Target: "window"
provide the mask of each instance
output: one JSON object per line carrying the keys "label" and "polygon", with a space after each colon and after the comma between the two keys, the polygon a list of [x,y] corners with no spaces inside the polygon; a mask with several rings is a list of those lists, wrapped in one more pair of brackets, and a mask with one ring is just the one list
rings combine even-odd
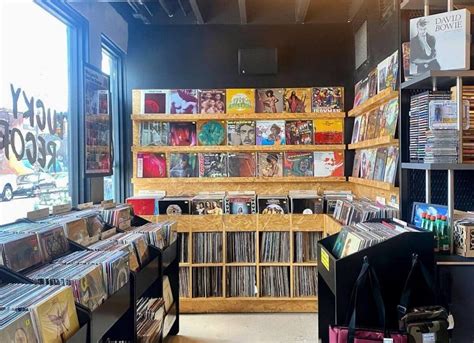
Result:
{"label": "window", "polygon": [[71,29],[68,25],[37,4],[31,1],[6,0],[0,3],[0,198],[0,224],[13,221],[26,215],[28,211],[65,203],[71,200],[71,129],[70,83],[71,69],[69,63]]}

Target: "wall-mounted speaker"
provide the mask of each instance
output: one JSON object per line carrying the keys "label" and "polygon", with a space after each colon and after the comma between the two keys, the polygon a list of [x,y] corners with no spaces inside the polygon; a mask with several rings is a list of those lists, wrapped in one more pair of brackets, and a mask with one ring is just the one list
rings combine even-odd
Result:
{"label": "wall-mounted speaker", "polygon": [[277,48],[249,48],[245,49],[238,49],[238,63],[239,73],[242,75],[272,75],[277,74],[278,70],[278,57]]}

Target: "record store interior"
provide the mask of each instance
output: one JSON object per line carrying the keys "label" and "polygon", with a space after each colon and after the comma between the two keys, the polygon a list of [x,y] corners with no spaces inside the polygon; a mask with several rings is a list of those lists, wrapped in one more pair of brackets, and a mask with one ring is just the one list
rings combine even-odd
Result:
{"label": "record store interior", "polygon": [[306,342],[339,343],[474,343],[474,104],[474,70],[471,29],[474,0],[0,0],[0,343],[289,343]]}

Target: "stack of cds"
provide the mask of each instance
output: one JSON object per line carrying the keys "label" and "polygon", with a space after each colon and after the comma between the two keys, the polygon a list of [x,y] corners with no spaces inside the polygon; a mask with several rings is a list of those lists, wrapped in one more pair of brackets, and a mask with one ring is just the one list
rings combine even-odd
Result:
{"label": "stack of cds", "polygon": [[163,325],[163,320],[165,312],[164,307],[164,300],[161,298],[142,298],[137,301],[137,334],[139,342],[159,342]]}
{"label": "stack of cds", "polygon": [[[463,88],[463,99],[468,100],[469,104],[469,108],[468,123],[464,123],[470,125],[464,125],[464,129],[462,135],[463,163],[474,163],[474,86],[464,85]],[[455,98],[455,93],[456,87],[453,87],[453,98]]]}
{"label": "stack of cds", "polygon": [[333,217],[344,225],[353,225],[368,220],[376,218],[399,218],[399,209],[391,206],[379,204],[364,198],[363,199],[343,200],[338,200],[333,215]]}
{"label": "stack of cds", "polygon": [[458,145],[459,139],[457,130],[429,130],[426,134],[426,143],[425,150],[424,163],[458,163]]}

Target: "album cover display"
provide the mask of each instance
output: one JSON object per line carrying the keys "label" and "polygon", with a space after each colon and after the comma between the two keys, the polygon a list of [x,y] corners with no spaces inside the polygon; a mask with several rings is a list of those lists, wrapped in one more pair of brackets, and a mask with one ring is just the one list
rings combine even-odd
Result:
{"label": "album cover display", "polygon": [[393,146],[387,148],[387,155],[385,168],[384,175],[384,181],[390,183],[394,183],[398,167],[399,155],[399,149],[398,147],[394,147]]}
{"label": "album cover display", "polygon": [[169,177],[199,177],[198,166],[198,157],[197,153],[170,153]]}
{"label": "album cover display", "polygon": [[377,133],[377,129],[379,116],[379,112],[376,108],[376,110],[370,111],[366,116],[367,120],[366,127],[365,140],[370,140],[376,138]]}
{"label": "album cover display", "polygon": [[381,121],[380,119],[381,125],[385,124],[383,128],[381,127],[381,136],[389,136],[394,137],[396,133],[397,126],[399,115],[399,106],[398,99],[393,99],[386,104],[383,111],[383,116]]}
{"label": "album cover display", "polygon": [[383,181],[384,181],[385,171],[386,162],[388,149],[384,147],[382,147],[377,149],[376,155],[375,166],[373,177],[374,180]]}
{"label": "album cover display", "polygon": [[170,125],[170,135],[169,142],[171,146],[194,146],[197,144],[196,137],[196,122],[172,122],[168,125]]}
{"label": "album cover display", "polygon": [[398,50],[392,54],[378,64],[377,69],[378,87],[377,92],[379,93],[386,89],[391,88],[389,89],[395,90],[397,89],[398,75],[399,66],[398,55]]}
{"label": "album cover display", "polygon": [[256,153],[228,153],[228,177],[256,177]]}
{"label": "album cover display", "polygon": [[344,111],[344,87],[314,87],[312,90],[312,112],[340,112]]}
{"label": "album cover display", "polygon": [[151,114],[166,113],[167,106],[168,90],[156,89],[158,90],[141,90],[141,113],[146,114]]}
{"label": "album cover display", "polygon": [[284,89],[280,88],[267,88],[263,89],[256,89],[256,113],[282,113],[284,104]]}
{"label": "album cover display", "polygon": [[18,272],[39,264],[42,262],[41,251],[37,236],[34,234],[25,234],[21,235],[9,232],[0,232],[0,263],[5,266],[13,270]]}
{"label": "album cover display", "polygon": [[359,135],[358,142],[361,142],[365,140],[366,130],[368,118],[367,114],[363,114],[365,115],[361,115],[360,118]]}
{"label": "album cover display", "polygon": [[257,208],[256,197],[255,192],[251,191],[244,192],[236,191],[232,191],[228,193],[225,199],[226,208],[225,212],[228,214],[253,214],[257,213]]}
{"label": "album cover display", "polygon": [[207,90],[198,90],[199,102],[199,113],[204,114],[221,114],[226,112],[226,90],[220,89],[211,89]]}
{"label": "album cover display", "polygon": [[168,105],[166,113],[171,114],[194,114],[198,113],[198,91],[194,89],[175,89],[169,91],[168,100]]}
{"label": "album cover display", "polygon": [[154,197],[150,196],[137,196],[131,197],[126,199],[126,203],[132,206],[135,215],[158,215],[158,200],[163,196],[158,197],[158,196]]}
{"label": "album cover display", "polygon": [[368,79],[368,98],[371,98],[377,94],[378,78],[378,72],[377,68],[376,68],[369,72]]}
{"label": "album cover display", "polygon": [[89,244],[89,235],[87,229],[87,223],[86,219],[82,218],[65,218],[57,222],[62,224],[68,238],[69,239],[79,244],[86,246]]}
{"label": "album cover display", "polygon": [[313,176],[313,164],[314,166],[313,157],[313,152],[286,152],[284,155],[284,176]]}
{"label": "album cover display", "polygon": [[356,150],[354,160],[352,172],[352,176],[357,178],[360,176],[361,162],[361,150]]}
{"label": "album cover display", "polygon": [[285,128],[285,120],[264,120],[262,121],[256,121],[256,145],[286,145]]}
{"label": "album cover display", "polygon": [[249,114],[255,112],[255,89],[227,89],[227,114],[234,114],[245,113]]}
{"label": "album cover display", "polygon": [[284,196],[258,196],[258,210],[260,214],[285,214],[289,213],[289,206],[288,197]]}
{"label": "album cover display", "polygon": [[284,92],[284,105],[283,110],[287,113],[307,113],[311,111],[311,102],[312,96],[311,88],[286,88]]}
{"label": "album cover display", "polygon": [[279,177],[283,176],[283,153],[258,153],[258,163],[257,168],[258,172],[258,176],[265,177]]}
{"label": "album cover display", "polygon": [[227,177],[228,173],[227,172],[227,153],[199,153],[199,177]]}
{"label": "album cover display", "polygon": [[412,77],[412,76],[410,72],[410,57],[411,53],[410,48],[410,42],[403,42],[402,45],[402,53],[403,63],[404,81],[409,81]]}
{"label": "album cover display", "polygon": [[165,197],[159,201],[159,215],[185,215],[190,214],[191,197]]}
{"label": "album cover display", "polygon": [[165,154],[161,153],[150,153],[146,152],[144,153],[137,153],[137,178],[165,178],[167,175],[166,159]]}
{"label": "album cover display", "polygon": [[286,144],[293,145],[309,145],[313,144],[313,122],[310,120],[291,120],[286,122]]}
{"label": "album cover display", "polygon": [[293,191],[289,193],[289,197],[291,206],[291,213],[296,214],[318,214],[323,213],[323,198],[315,194],[308,194],[304,191]]}
{"label": "album cover display", "polygon": [[199,195],[192,198],[191,209],[191,213],[194,215],[223,215],[223,210],[225,206],[224,199],[224,195],[220,196],[208,195]]}
{"label": "album cover display", "polygon": [[225,142],[226,133],[225,135],[225,123],[222,121],[212,120],[202,122],[198,122],[198,139],[199,145],[207,146],[214,145],[223,145]]}
{"label": "album cover display", "polygon": [[375,166],[376,153],[376,149],[367,149],[361,151],[361,164],[360,177],[363,178],[372,180]]}
{"label": "album cover display", "polygon": [[344,176],[344,156],[343,152],[337,151],[323,151],[319,152],[314,152],[314,177],[335,177]]}
{"label": "album cover display", "polygon": [[169,146],[169,134],[170,136],[169,123],[167,122],[161,122],[145,121],[140,123],[140,146]]}
{"label": "album cover display", "polygon": [[359,135],[361,122],[362,116],[359,116],[355,118],[354,123],[352,136],[351,140],[351,144],[354,144],[358,142],[359,140]]}
{"label": "album cover display", "polygon": [[243,145],[256,145],[256,125],[255,121],[227,121],[227,144],[236,146]]}
{"label": "album cover display", "polygon": [[2,310],[0,313],[0,341],[5,342],[14,342],[37,343],[39,342],[36,336],[30,312],[22,312],[10,310]]}
{"label": "album cover display", "polygon": [[363,103],[368,99],[369,90],[368,87],[368,78],[365,78],[367,79],[361,80],[355,84],[354,95],[354,102],[353,106],[354,108],[361,105]]}
{"label": "album cover display", "polygon": [[315,144],[343,144],[343,133],[344,119],[314,119],[314,134],[315,138],[314,140]]}

